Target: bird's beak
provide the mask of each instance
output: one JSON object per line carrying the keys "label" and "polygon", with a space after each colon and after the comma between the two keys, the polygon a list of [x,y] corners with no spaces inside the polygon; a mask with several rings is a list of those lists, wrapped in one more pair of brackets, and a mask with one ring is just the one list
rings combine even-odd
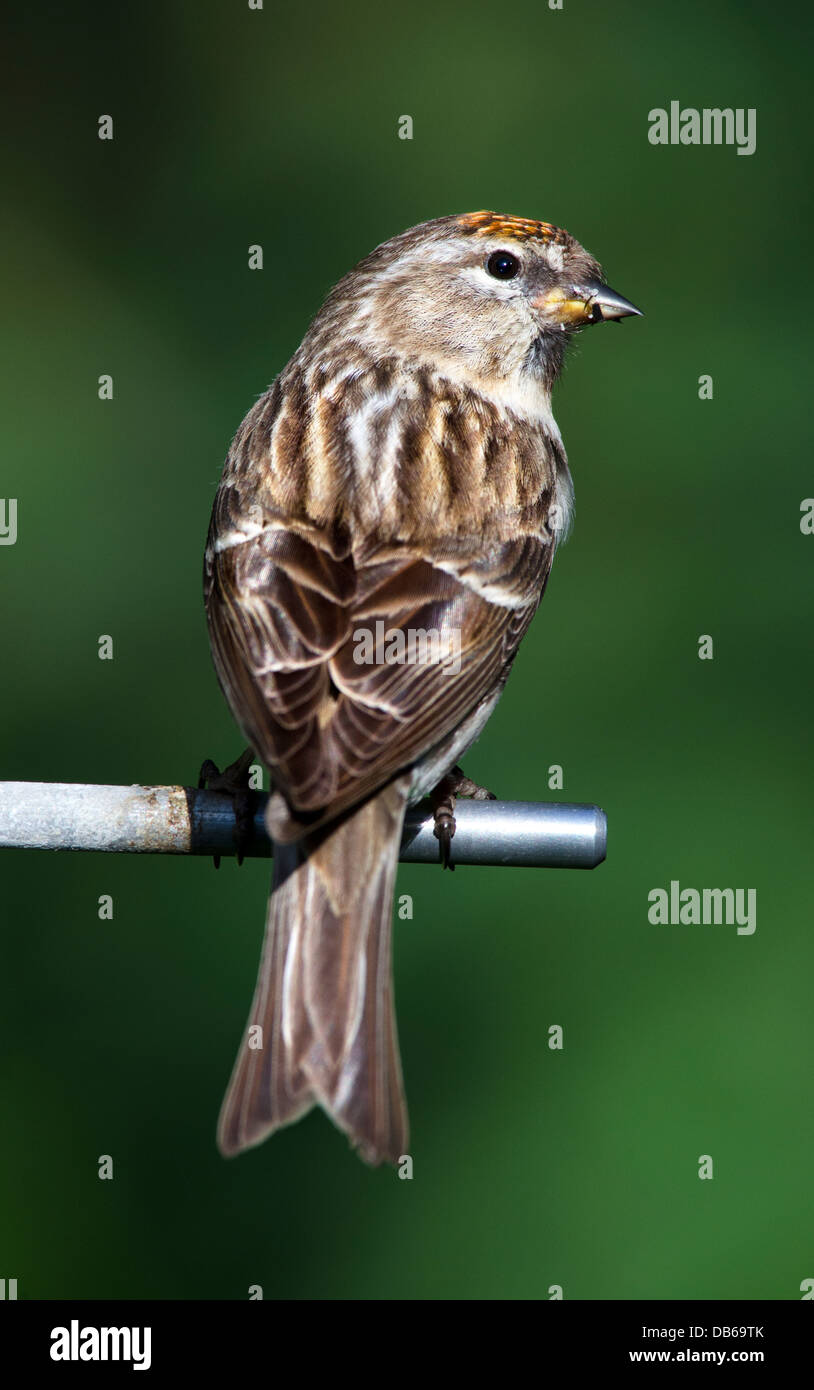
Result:
{"label": "bird's beak", "polygon": [[588,280],[566,288],[557,287],[534,301],[534,306],[563,327],[580,327],[606,320],[618,320],[626,316],[642,316],[642,311],[610,287],[596,280]]}

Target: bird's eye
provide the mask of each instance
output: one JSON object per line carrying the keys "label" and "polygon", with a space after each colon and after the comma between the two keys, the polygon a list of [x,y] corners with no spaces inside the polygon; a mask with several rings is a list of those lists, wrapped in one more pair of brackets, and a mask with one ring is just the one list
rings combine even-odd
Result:
{"label": "bird's eye", "polygon": [[508,251],[497,251],[489,256],[486,265],[487,272],[495,278],[502,280],[509,280],[516,276],[520,268],[520,263],[517,257]]}

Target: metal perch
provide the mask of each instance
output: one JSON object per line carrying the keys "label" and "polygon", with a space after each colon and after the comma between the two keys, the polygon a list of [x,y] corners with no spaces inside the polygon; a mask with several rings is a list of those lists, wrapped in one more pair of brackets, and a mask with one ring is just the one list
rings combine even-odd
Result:
{"label": "metal perch", "polygon": [[[125,786],[0,781],[0,848],[229,856],[235,854],[235,820],[232,799],[224,793],[177,786]],[[453,842],[453,863],[516,867],[594,868],[605,859],[608,821],[603,810],[595,805],[460,800],[455,809],[457,827]],[[438,863],[439,847],[433,832],[433,817],[426,802],[408,810],[400,854],[402,863]],[[262,819],[267,797],[258,792],[252,838],[243,850],[246,857],[269,857],[273,850]]]}

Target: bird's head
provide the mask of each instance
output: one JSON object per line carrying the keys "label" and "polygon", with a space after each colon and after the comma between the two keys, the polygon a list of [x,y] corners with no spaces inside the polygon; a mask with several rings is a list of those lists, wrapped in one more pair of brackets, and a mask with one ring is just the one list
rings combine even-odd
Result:
{"label": "bird's head", "polygon": [[384,357],[393,353],[455,376],[486,383],[527,375],[549,387],[561,368],[566,340],[576,329],[642,312],[603,282],[600,266],[569,233],[548,223],[485,212],[441,218],[419,225],[379,246],[337,285],[313,327],[335,338],[337,330]]}

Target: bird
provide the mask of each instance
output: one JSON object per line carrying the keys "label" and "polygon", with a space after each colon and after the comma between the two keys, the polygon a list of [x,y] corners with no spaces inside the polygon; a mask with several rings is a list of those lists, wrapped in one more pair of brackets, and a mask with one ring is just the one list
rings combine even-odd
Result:
{"label": "bird", "polygon": [[319,1105],[367,1164],[399,1163],[408,1152],[409,1132],[393,999],[392,902],[406,807],[434,796],[441,862],[454,860],[454,797],[471,785],[458,766],[496,707],[521,641],[543,596],[555,551],[568,532],[574,490],[550,397],[575,331],[642,312],[606,284],[599,264],[568,232],[548,222],[483,211],[427,220],[379,244],[332,288],[288,363],[246,415],[231,444],[213,506],[204,559],[204,597],[214,667],[235,721],[271,778],[265,821],[274,846],[273,877],[256,991],[218,1123],[218,1145],[224,1157],[241,1153]]}

